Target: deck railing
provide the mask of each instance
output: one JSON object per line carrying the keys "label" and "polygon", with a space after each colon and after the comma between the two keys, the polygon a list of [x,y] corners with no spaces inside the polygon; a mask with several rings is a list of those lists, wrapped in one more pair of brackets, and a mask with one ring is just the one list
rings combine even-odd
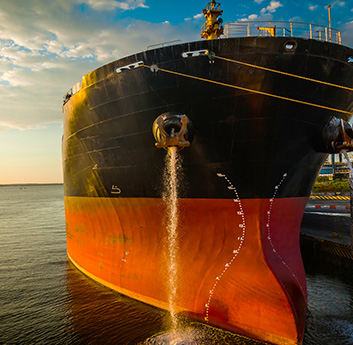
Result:
{"label": "deck railing", "polygon": [[180,39],[178,40],[176,40],[164,42],[151,45],[147,46],[147,50],[153,49],[160,48],[173,45],[177,44],[181,44],[183,42]]}
{"label": "deck railing", "polygon": [[226,37],[263,36],[300,37],[341,44],[341,33],[339,30],[328,27],[307,23],[279,21],[246,21],[241,22],[229,22],[224,25],[224,33]]}

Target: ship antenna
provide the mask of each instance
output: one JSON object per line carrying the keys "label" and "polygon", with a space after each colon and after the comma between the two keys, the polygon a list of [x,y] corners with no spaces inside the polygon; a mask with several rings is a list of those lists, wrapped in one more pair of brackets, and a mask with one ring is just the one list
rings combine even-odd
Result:
{"label": "ship antenna", "polygon": [[329,26],[329,39],[330,43],[332,41],[331,28],[331,5],[328,5],[328,10]]}
{"label": "ship antenna", "polygon": [[222,18],[217,17],[221,16],[223,11],[220,8],[220,3],[218,3],[214,0],[212,0],[210,4],[209,2],[206,7],[202,11],[205,17],[206,21],[202,27],[201,37],[208,40],[217,38],[222,35],[224,30],[222,25],[223,21]]}

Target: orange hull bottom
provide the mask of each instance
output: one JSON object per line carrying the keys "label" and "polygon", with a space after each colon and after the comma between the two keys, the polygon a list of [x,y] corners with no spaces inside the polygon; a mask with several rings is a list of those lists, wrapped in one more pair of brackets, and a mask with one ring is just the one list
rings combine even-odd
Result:
{"label": "orange hull bottom", "polygon": [[[179,199],[178,251],[177,260],[177,290],[174,309],[190,317],[230,331],[275,344],[302,344],[306,313],[306,280],[299,247],[299,229],[307,198],[284,198],[280,199]],[[168,236],[166,228],[165,205],[162,199],[142,198],[65,197],[68,254],[73,263],[88,276],[117,291],[146,303],[169,310],[167,240]]]}

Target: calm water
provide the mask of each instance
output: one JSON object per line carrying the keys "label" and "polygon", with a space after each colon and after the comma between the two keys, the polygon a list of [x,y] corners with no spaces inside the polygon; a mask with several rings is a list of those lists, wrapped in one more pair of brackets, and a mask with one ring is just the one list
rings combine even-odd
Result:
{"label": "calm water", "polygon": [[[36,186],[8,186],[0,187],[0,344],[162,344],[172,337],[166,330],[167,313],[132,300],[106,289],[79,273],[67,260],[66,253],[63,193],[61,185],[40,185]],[[332,345],[353,344],[353,280],[351,276],[329,268],[306,263],[309,299],[309,314],[304,344],[309,345]],[[193,323],[191,331],[176,336],[172,344],[260,344],[256,342]]]}

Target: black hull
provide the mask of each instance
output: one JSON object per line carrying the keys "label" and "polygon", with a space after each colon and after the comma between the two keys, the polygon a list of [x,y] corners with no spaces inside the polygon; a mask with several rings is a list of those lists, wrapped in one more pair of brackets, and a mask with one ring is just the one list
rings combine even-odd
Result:
{"label": "black hull", "polygon": [[[157,116],[167,111],[176,111],[186,115],[192,120],[195,130],[195,138],[190,148],[184,150],[182,154],[188,188],[185,197],[196,198],[231,198],[231,192],[223,193],[215,174],[221,169],[234,181],[240,196],[246,198],[269,198],[273,193],[273,188],[285,172],[290,176],[277,197],[308,196],[319,168],[327,155],[316,151],[318,137],[323,127],[333,116],[347,118],[345,114],[235,89],[229,87],[163,72],[152,73],[149,68],[142,67],[116,74],[116,68],[139,61],[165,69],[210,80],[257,90],[319,105],[350,111],[353,107],[353,94],[349,91],[248,67],[217,59],[211,64],[207,56],[183,58],[182,52],[208,49],[217,55],[324,81],[352,87],[353,66],[347,63],[347,57],[353,54],[352,50],[342,46],[319,41],[296,39],[298,46],[296,52],[286,52],[283,48],[286,38],[238,38],[196,42],[148,51],[119,60],[94,71],[84,77],[80,93],[74,95],[64,107],[64,162],[65,194],[75,196],[160,197],[159,183],[165,152],[155,149],[151,128]],[[118,186],[122,193],[118,195],[110,193],[112,185]],[[88,191],[87,182],[92,186]]]}

